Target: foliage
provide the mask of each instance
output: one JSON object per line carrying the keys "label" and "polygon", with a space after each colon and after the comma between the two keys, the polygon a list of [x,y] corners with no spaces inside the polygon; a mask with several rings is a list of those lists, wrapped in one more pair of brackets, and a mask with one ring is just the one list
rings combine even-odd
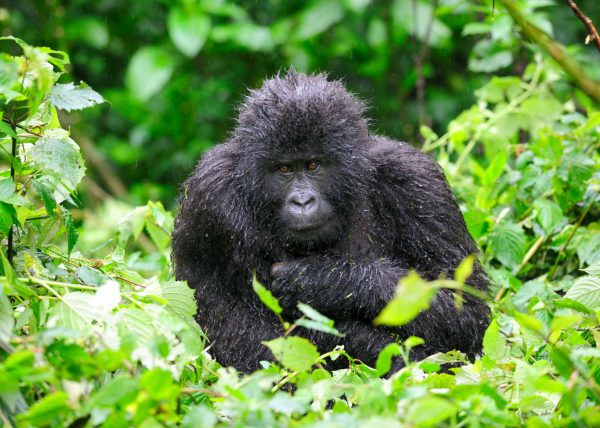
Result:
{"label": "foliage", "polygon": [[[534,55],[522,42],[508,13],[492,0],[396,0],[381,3],[369,0],[255,1],[192,0],[160,1],[133,0],[127,1],[17,1],[0,11],[0,35],[16,34],[34,44],[54,47],[71,53],[74,77],[92,83],[112,104],[70,116],[74,132],[92,139],[99,152],[87,155],[90,176],[115,196],[121,196],[102,175],[104,165],[93,161],[100,155],[106,156],[130,191],[130,200],[142,205],[148,199],[161,199],[168,208],[174,206],[176,188],[190,172],[200,153],[228,137],[235,111],[247,88],[259,86],[263,79],[291,66],[303,71],[325,71],[335,78],[343,78],[349,87],[372,106],[369,112],[379,133],[418,144],[421,103],[426,123],[439,133],[444,132],[449,121],[474,102],[473,91],[486,81],[489,74],[521,74]],[[568,45],[582,45],[586,31],[562,1],[518,0],[527,18]],[[583,61],[589,73],[600,78],[600,66],[592,46],[572,46],[571,53]],[[578,5],[597,23],[600,19],[597,0],[577,0]],[[424,101],[418,101],[419,77],[425,78]],[[416,66],[421,57],[422,68]]]}
{"label": "foliage", "polygon": [[[493,320],[485,335],[483,355],[472,362],[459,353],[438,354],[416,363],[407,362],[410,349],[422,345],[422,339],[413,337],[383,349],[374,368],[366,366],[338,347],[321,356],[312,343],[291,333],[299,326],[339,335],[333,322],[306,305],[300,305],[301,319],[282,321],[282,337],[265,343],[278,361],[245,376],[212,360],[205,351],[203,337],[193,318],[196,310],[192,290],[172,278],[168,261],[172,214],[156,201],[131,210],[115,204],[96,215],[118,224],[98,223],[86,212],[83,225],[76,228],[81,209],[76,187],[86,174],[83,158],[69,131],[62,126],[58,110],[76,111],[104,101],[100,95],[84,84],[61,83],[70,60],[64,52],[32,46],[13,38],[0,41],[18,47],[18,53],[0,55],[0,144],[7,167],[0,174],[0,233],[2,238],[0,290],[0,422],[6,426],[182,426],[186,427],[239,426],[533,426],[596,426],[600,424],[600,203],[600,111],[583,96],[570,90],[557,67],[538,56],[525,70],[523,77],[494,77],[476,92],[477,102],[450,122],[447,133],[438,138],[433,129],[422,127],[425,150],[436,154],[460,200],[469,229],[482,247],[482,261],[494,281]],[[167,17],[173,42],[187,58],[215,41],[240,45],[239,34],[253,34],[251,49],[269,49],[262,27],[250,23],[218,24],[206,37],[200,14],[172,12]],[[464,293],[475,292],[464,284],[473,266],[470,258],[457,269],[455,278],[426,282],[415,275],[405,278],[377,322],[387,325],[404,325],[442,288],[455,289],[458,306]],[[306,25],[308,29],[292,34],[298,47],[345,15],[336,2],[324,2],[302,11],[290,25]],[[279,302],[256,280],[252,286],[266,306],[280,314]],[[140,50],[142,64],[160,64],[164,59],[155,50]],[[328,371],[325,363],[338,358],[347,361],[347,370]],[[403,358],[407,367],[389,376],[392,358]],[[444,41],[444,28],[436,24],[437,44]],[[164,80],[170,65],[151,78]],[[240,14],[233,6],[226,13]]]}

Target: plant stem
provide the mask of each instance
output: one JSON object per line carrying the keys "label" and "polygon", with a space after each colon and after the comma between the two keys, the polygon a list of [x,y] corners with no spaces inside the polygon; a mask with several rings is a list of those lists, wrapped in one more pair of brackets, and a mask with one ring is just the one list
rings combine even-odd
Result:
{"label": "plant stem", "polygon": [[524,16],[519,7],[513,0],[497,0],[503,5],[517,25],[521,28],[525,36],[538,45],[551,56],[566,73],[572,77],[576,85],[595,101],[600,102],[600,84],[587,75],[579,63],[570,57],[568,55],[562,45],[553,39],[546,33],[532,23]]}
{"label": "plant stem", "polygon": [[[10,175],[14,184],[15,172],[14,163],[16,158],[17,148],[17,141],[15,137],[11,137],[11,150],[10,171]],[[13,263],[13,244],[14,224],[11,224],[8,236],[7,253],[8,262],[12,265]],[[16,126],[12,122],[11,126],[16,133]]]}

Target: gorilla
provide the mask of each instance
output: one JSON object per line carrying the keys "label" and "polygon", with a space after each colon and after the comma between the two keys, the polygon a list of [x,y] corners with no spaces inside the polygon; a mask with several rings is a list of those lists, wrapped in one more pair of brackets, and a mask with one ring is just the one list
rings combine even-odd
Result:
{"label": "gorilla", "polygon": [[[251,90],[239,110],[236,126],[228,140],[207,152],[182,187],[173,237],[173,259],[176,277],[195,288],[198,305],[197,319],[211,343],[210,352],[220,363],[248,373],[259,368],[261,360],[273,361],[273,355],[261,342],[281,336],[284,331],[277,317],[259,301],[251,285],[253,273],[279,299],[285,319],[295,320],[297,302],[304,302],[335,321],[335,325],[344,338],[298,327],[292,332],[314,342],[322,353],[342,344],[350,355],[373,366],[379,353],[387,344],[413,336],[423,337],[425,344],[411,350],[411,359],[418,360],[437,352],[460,350],[472,357],[481,350],[483,334],[488,324],[489,308],[483,301],[468,295],[459,309],[450,290],[440,290],[429,308],[407,325],[397,328],[373,326],[373,320],[393,296],[398,282],[411,268],[428,280],[452,275],[459,262],[478,251],[440,168],[432,159],[405,143],[370,134],[364,104],[346,90],[341,82],[328,80],[325,75],[307,75],[292,71],[266,81],[259,90]],[[484,292],[489,281],[478,263],[467,283]],[[402,367],[402,361],[394,361],[393,371]]]}

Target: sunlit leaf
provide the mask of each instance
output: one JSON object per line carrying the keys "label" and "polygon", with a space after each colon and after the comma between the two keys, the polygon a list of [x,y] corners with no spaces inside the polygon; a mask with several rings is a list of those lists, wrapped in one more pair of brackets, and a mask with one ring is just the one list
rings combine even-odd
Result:
{"label": "sunlit leaf", "polygon": [[277,360],[285,367],[293,371],[304,372],[309,370],[319,357],[319,354],[315,346],[305,338],[294,336],[282,337],[266,342],[262,343],[269,348]]}
{"label": "sunlit leaf", "polygon": [[374,325],[383,325],[398,326],[406,324],[412,320],[423,310],[427,309],[435,295],[435,291],[428,282],[420,278],[414,271],[400,280],[396,293],[392,300],[387,304],[379,315],[374,320]]}
{"label": "sunlit leaf", "polygon": [[174,61],[166,49],[156,46],[151,47],[143,47],[134,54],[127,68],[125,81],[128,88],[135,97],[143,101],[147,101],[154,95],[161,90],[171,77],[174,67]]}
{"label": "sunlit leaf", "polygon": [[197,55],[204,44],[209,34],[211,25],[210,18],[206,15],[193,9],[171,8],[167,21],[167,25],[171,39],[177,48],[185,55],[191,58]]}
{"label": "sunlit leaf", "polygon": [[65,84],[55,84],[50,93],[49,99],[52,104],[59,109],[68,111],[77,110],[81,110],[104,102],[105,101],[101,95],[87,86],[83,84],[76,86],[72,83]]}

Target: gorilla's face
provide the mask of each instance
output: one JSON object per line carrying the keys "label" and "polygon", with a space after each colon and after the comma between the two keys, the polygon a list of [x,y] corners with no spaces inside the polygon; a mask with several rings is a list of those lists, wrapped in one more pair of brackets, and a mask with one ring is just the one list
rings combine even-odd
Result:
{"label": "gorilla's face", "polygon": [[314,250],[333,245],[339,238],[341,227],[339,220],[341,214],[336,211],[336,197],[337,191],[332,179],[335,171],[335,165],[325,155],[311,154],[304,153],[291,156],[280,156],[268,163],[266,175],[270,194],[273,205],[275,221],[279,229],[278,233],[291,252],[300,252]]}

